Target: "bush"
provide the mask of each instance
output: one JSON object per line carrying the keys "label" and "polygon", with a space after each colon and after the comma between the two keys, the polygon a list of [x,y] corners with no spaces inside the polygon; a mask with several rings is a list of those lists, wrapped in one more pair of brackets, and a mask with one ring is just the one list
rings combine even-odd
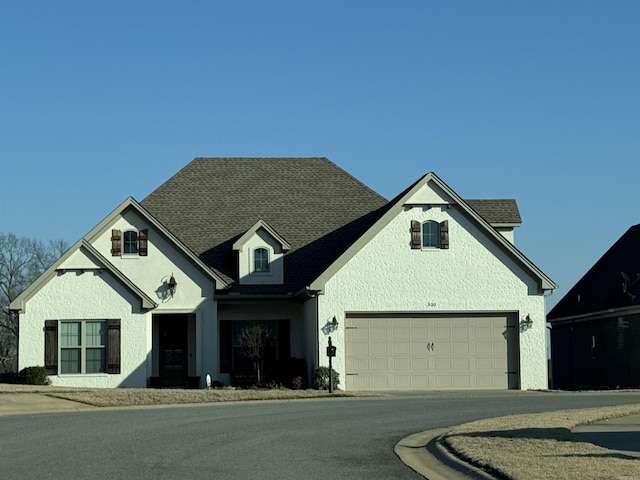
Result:
{"label": "bush", "polygon": [[[319,367],[314,370],[313,375],[313,384],[315,389],[322,390],[329,390],[329,367]],[[333,369],[331,369],[331,375],[333,382],[333,388],[336,389],[339,384],[339,374]]]}
{"label": "bush", "polygon": [[40,366],[34,366],[32,367],[27,367],[19,372],[19,383],[30,385],[48,385],[48,381],[45,368]]}
{"label": "bush", "polygon": [[299,376],[295,376],[292,381],[291,388],[294,390],[299,390],[303,388],[304,386],[304,382],[303,377]]}

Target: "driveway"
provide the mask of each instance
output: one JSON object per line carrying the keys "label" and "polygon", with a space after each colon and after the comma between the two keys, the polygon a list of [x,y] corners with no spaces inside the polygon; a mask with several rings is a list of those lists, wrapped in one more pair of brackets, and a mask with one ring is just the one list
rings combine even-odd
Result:
{"label": "driveway", "polygon": [[640,402],[640,393],[623,392],[578,394],[529,392],[477,393],[435,393],[386,398],[313,400],[280,402],[254,402],[187,407],[174,407],[0,416],[0,453],[4,478],[39,479],[45,478],[142,479],[251,479],[417,479],[422,478],[399,461],[393,452],[393,446],[402,438],[417,431],[450,426],[478,419],[520,413],[592,407]]}

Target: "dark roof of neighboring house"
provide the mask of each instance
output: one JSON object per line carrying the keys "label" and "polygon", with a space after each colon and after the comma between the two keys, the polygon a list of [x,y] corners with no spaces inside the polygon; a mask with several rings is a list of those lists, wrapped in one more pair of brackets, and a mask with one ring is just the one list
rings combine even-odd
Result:
{"label": "dark roof of neighboring house", "polygon": [[635,225],[628,229],[624,234],[589,270],[558,303],[547,315],[547,320],[554,320],[640,304],[640,225]]}
{"label": "dark roof of neighboring house", "polygon": [[[326,158],[196,158],[139,203],[227,282],[234,283],[238,276],[237,254],[232,248],[233,243],[260,220],[266,221],[291,247],[286,256],[284,276],[286,285],[234,286],[236,290],[246,293],[277,294],[294,293],[309,284],[385,213],[393,204],[340,168]],[[490,223],[520,223],[520,217],[514,200],[471,200],[468,204]]]}

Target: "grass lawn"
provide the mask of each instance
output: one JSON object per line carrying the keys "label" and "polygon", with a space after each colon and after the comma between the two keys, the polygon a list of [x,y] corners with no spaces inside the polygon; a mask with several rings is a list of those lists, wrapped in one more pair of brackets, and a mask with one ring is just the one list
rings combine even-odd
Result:
{"label": "grass lawn", "polygon": [[551,412],[539,414],[509,416],[478,421],[455,427],[445,435],[445,443],[456,455],[484,469],[514,480],[592,480],[601,479],[640,480],[640,458],[635,458],[603,448],[587,442],[573,441],[571,428],[605,419],[640,413],[640,404],[623,406]]}

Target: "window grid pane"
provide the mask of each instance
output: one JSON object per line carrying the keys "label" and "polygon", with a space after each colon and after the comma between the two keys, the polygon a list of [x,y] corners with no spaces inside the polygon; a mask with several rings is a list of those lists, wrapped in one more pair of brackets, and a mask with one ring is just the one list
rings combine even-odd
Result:
{"label": "window grid pane", "polygon": [[422,231],[422,247],[439,247],[439,234],[440,236],[439,228],[439,224],[434,221],[428,221],[423,224]]}
{"label": "window grid pane", "polygon": [[61,373],[66,374],[81,373],[81,362],[80,364],[81,348],[66,348],[61,350]]}
{"label": "window grid pane", "polygon": [[255,249],[254,256],[255,272],[268,272],[269,270],[268,252],[265,248]]}
{"label": "window grid pane", "polygon": [[81,345],[81,335],[80,322],[63,322],[61,325],[61,347],[75,347]]}
{"label": "window grid pane", "polygon": [[106,353],[104,348],[86,348],[86,373],[102,373],[106,371]]}
{"label": "window grid pane", "polygon": [[85,331],[86,339],[86,347],[99,346],[104,346],[106,343],[106,327],[105,322],[87,322]]}
{"label": "window grid pane", "polygon": [[124,253],[134,254],[138,253],[138,236],[137,232],[133,231],[125,231],[124,234]]}

